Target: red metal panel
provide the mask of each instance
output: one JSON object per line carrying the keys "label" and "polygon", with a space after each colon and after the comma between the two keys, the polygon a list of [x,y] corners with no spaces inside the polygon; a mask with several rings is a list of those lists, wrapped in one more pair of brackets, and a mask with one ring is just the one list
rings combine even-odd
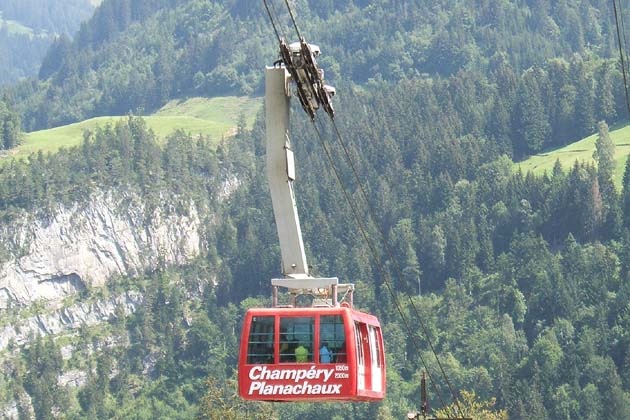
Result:
{"label": "red metal panel", "polygon": [[347,365],[339,364],[331,364],[319,365],[315,363],[309,364],[298,364],[244,365],[239,371],[239,393],[244,399],[283,401],[318,400],[351,400],[354,395],[349,377]]}

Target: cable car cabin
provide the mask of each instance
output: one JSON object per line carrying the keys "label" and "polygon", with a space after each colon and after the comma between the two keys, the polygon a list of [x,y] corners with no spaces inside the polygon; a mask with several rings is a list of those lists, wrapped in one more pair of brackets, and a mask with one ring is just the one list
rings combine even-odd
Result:
{"label": "cable car cabin", "polygon": [[384,398],[386,385],[383,341],[380,325],[376,317],[345,307],[310,307],[306,308],[266,308],[250,309],[246,314],[241,339],[239,361],[239,393],[242,398],[250,400],[281,401],[322,401],[327,400],[350,401],[378,401]]}

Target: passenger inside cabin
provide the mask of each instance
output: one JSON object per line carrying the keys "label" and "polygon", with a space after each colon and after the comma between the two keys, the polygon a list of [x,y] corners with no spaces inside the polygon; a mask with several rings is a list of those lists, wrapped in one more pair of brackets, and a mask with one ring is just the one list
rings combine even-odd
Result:
{"label": "passenger inside cabin", "polygon": [[331,353],[329,349],[328,348],[328,343],[324,341],[323,343],[322,341],[322,346],[320,349],[319,353],[320,363],[331,363],[332,359]]}
{"label": "passenger inside cabin", "polygon": [[249,334],[249,339],[247,359],[247,363],[254,364],[269,364],[273,363],[274,353],[273,337],[274,333],[274,318],[269,316],[261,316],[253,318]]}
{"label": "passenger inside cabin", "polygon": [[295,361],[298,363],[304,363],[309,362],[309,355],[308,350],[301,342],[300,344],[295,350]]}
{"label": "passenger inside cabin", "polygon": [[297,347],[297,343],[295,339],[290,339],[290,340],[283,335],[281,335],[280,340],[280,362],[283,363],[291,362],[295,362],[295,351]]}

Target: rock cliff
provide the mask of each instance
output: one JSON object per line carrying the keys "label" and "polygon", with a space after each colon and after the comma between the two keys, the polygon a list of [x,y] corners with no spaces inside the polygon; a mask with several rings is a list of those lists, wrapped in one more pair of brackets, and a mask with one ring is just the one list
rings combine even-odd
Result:
{"label": "rock cliff", "polygon": [[[38,335],[74,336],[79,328],[94,326],[115,318],[132,314],[143,304],[144,296],[139,292],[131,290],[109,289],[97,291],[113,279],[121,277],[135,277],[145,272],[172,265],[183,265],[204,253],[208,227],[215,223],[213,214],[191,202],[186,205],[171,203],[170,197],[162,197],[161,204],[157,209],[149,210],[141,197],[134,193],[100,192],[92,194],[89,200],[69,206],[58,205],[47,217],[25,214],[10,224],[0,222],[0,352],[7,356],[20,349]],[[20,395],[0,401],[0,418],[35,418],[30,396],[22,390]],[[63,373],[58,379],[59,385],[66,388],[81,387],[86,381],[88,371],[75,369]],[[218,200],[225,200],[239,185],[238,179],[227,177],[218,192]],[[68,344],[62,349],[66,359],[72,356],[75,349],[73,344]],[[128,338],[121,341],[106,337],[113,347],[127,345]],[[152,367],[150,359],[146,368],[148,373]]]}
{"label": "rock cliff", "polygon": [[103,286],[112,276],[135,276],[148,269],[166,265],[183,264],[202,252],[203,224],[196,206],[190,204],[184,214],[159,208],[149,213],[140,199],[132,194],[116,194],[99,192],[87,202],[67,208],[60,206],[50,218],[34,219],[26,216],[10,226],[0,226],[0,241],[5,249],[11,250],[12,258],[0,265],[0,310],[15,307],[24,307],[36,302],[54,303],[85,289]]}

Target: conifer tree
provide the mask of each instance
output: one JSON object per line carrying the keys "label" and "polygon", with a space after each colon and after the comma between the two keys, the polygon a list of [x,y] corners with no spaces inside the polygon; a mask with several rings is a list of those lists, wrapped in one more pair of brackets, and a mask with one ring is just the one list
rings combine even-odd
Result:
{"label": "conifer tree", "polygon": [[0,150],[5,149],[10,149],[15,147],[20,143],[21,137],[21,125],[19,115],[12,108],[6,100],[0,100]]}
{"label": "conifer tree", "polygon": [[547,75],[540,69],[536,68],[528,71],[524,76],[519,87],[518,98],[514,123],[519,143],[516,148],[521,155],[532,153],[536,153],[543,149],[551,132],[551,129],[544,105],[542,101],[540,85],[538,79]]}
{"label": "conifer tree", "polygon": [[615,160],[614,156],[615,150],[615,145],[610,136],[608,126],[605,121],[600,121],[598,124],[598,137],[595,144],[596,148],[593,157],[598,165],[598,177],[600,189],[605,200],[611,200],[614,192],[613,179],[613,175],[615,167]]}

